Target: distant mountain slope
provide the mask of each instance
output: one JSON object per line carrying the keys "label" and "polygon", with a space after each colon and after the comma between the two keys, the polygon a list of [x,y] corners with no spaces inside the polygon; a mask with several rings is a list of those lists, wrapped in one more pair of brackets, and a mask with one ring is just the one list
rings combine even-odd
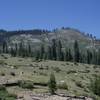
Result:
{"label": "distant mountain slope", "polygon": [[53,38],[54,39],[59,40],[59,39],[61,40],[63,45],[66,46],[70,45],[71,46],[75,40],[78,40],[81,45],[82,43],[83,48],[84,46],[88,47],[95,46],[97,43],[99,46],[100,41],[95,39],[92,35],[92,37],[85,34],[75,29],[69,28],[60,28],[62,29],[57,29],[53,31],[49,32],[51,31],[43,30],[36,29],[34,30],[26,30],[14,31],[10,31],[0,30],[0,42],[4,41],[4,40],[8,41],[9,44],[20,43],[18,42],[23,41],[25,43],[29,42],[33,45],[37,45],[37,46],[42,43],[48,44],[49,42],[49,45]]}

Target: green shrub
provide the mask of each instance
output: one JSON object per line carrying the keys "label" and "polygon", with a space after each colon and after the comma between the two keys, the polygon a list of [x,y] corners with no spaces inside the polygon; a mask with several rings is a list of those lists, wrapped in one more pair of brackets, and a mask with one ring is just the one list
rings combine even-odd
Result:
{"label": "green shrub", "polygon": [[18,69],[18,66],[14,65],[14,69]]}
{"label": "green shrub", "polygon": [[0,60],[0,64],[3,65],[5,64],[4,60]]}
{"label": "green shrub", "polygon": [[44,86],[48,86],[48,83],[43,81],[38,81],[40,82],[35,82],[34,85]]}
{"label": "green shrub", "polygon": [[48,74],[43,72],[39,72],[39,74],[44,76],[48,76]]}
{"label": "green shrub", "polygon": [[96,65],[93,66],[94,70],[95,69],[99,67]]}
{"label": "green shrub", "polygon": [[100,96],[100,76],[96,76],[95,78],[91,80],[89,88],[94,94]]}
{"label": "green shrub", "polygon": [[3,72],[0,73],[1,76],[5,76],[5,73]]}
{"label": "green shrub", "polygon": [[34,67],[33,64],[28,65],[31,67]]}
{"label": "green shrub", "polygon": [[0,85],[0,92],[2,90],[6,90],[5,86],[4,85]]}
{"label": "green shrub", "polygon": [[68,63],[66,63],[66,65],[71,65]]}
{"label": "green shrub", "polygon": [[91,71],[87,69],[83,72],[85,73],[89,73]]}
{"label": "green shrub", "polygon": [[67,74],[76,73],[78,72],[74,70],[69,70],[68,72],[67,70]]}
{"label": "green shrub", "polygon": [[43,67],[39,67],[39,70],[44,70],[44,68]]}
{"label": "green shrub", "polygon": [[48,83],[49,90],[52,95],[56,93],[55,92],[57,89],[56,81],[55,77],[53,73],[51,73],[49,82]]}
{"label": "green shrub", "polygon": [[33,82],[29,81],[19,81],[18,83],[19,87],[30,89],[33,89],[34,87],[34,86]]}
{"label": "green shrub", "polygon": [[0,85],[0,100],[16,100],[17,96],[13,94],[9,94],[6,90],[6,87],[2,85]]}
{"label": "green shrub", "polygon": [[67,86],[66,82],[65,82],[58,84],[57,88],[58,87],[60,89],[64,89],[68,90],[68,84]]}
{"label": "green shrub", "polygon": [[4,59],[8,59],[8,57],[4,56]]}
{"label": "green shrub", "polygon": [[61,64],[63,66],[67,66],[65,64]]}
{"label": "green shrub", "polygon": [[53,70],[57,72],[58,73],[62,70],[58,67],[53,67]]}
{"label": "green shrub", "polygon": [[16,76],[15,72],[10,72],[11,77],[12,76]]}
{"label": "green shrub", "polygon": [[74,62],[74,65],[78,66],[78,63],[76,62]]}
{"label": "green shrub", "polygon": [[45,66],[45,70],[49,70],[49,66]]}
{"label": "green shrub", "polygon": [[79,82],[75,82],[76,86],[81,87],[79,88],[84,88],[84,87],[81,81],[77,81]]}

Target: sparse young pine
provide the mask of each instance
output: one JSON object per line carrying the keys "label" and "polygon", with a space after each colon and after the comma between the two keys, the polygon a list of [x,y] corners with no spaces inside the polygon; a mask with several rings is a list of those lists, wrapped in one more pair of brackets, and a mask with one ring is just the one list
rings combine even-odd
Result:
{"label": "sparse young pine", "polygon": [[43,58],[45,52],[44,45],[41,45],[40,52],[40,59],[44,59]]}
{"label": "sparse young pine", "polygon": [[36,51],[35,59],[38,60],[39,60],[40,56],[40,52],[38,51]]}
{"label": "sparse young pine", "polygon": [[88,49],[87,52],[87,62],[89,65],[91,61],[90,60],[90,53]]}
{"label": "sparse young pine", "polygon": [[69,53],[68,55],[68,49],[66,48],[64,55],[64,61],[69,61],[68,57]]}
{"label": "sparse young pine", "polygon": [[72,61],[73,57],[72,59],[72,54],[70,48],[68,51],[68,60],[71,61]]}
{"label": "sparse young pine", "polygon": [[53,73],[51,73],[49,82],[48,83],[49,88],[50,92],[52,95],[56,93],[55,92],[57,89],[56,81],[55,77]]}
{"label": "sparse young pine", "polygon": [[78,42],[77,39],[74,44],[74,60],[75,62],[79,62],[80,58],[80,55]]}
{"label": "sparse young pine", "polygon": [[28,55],[27,56],[31,57],[32,55],[31,45],[29,43],[28,46]]}
{"label": "sparse young pine", "polygon": [[92,64],[95,64],[96,66],[97,62],[97,54],[96,50],[93,50],[92,57],[93,55],[92,60]]}
{"label": "sparse young pine", "polygon": [[97,55],[97,64],[100,65],[100,50],[99,48]]}
{"label": "sparse young pine", "polygon": [[59,61],[64,61],[64,52],[61,52],[61,60]]}
{"label": "sparse young pine", "polygon": [[19,56],[22,56],[23,52],[23,43],[21,42],[20,41],[19,48],[18,52]]}
{"label": "sparse young pine", "polygon": [[57,55],[56,48],[57,47],[56,44],[56,40],[54,38],[52,41],[52,54],[53,60],[56,60],[57,59]]}
{"label": "sparse young pine", "polygon": [[60,39],[57,44],[57,60],[60,60],[58,61],[62,60],[62,45]]}
{"label": "sparse young pine", "polygon": [[16,42],[15,47],[15,51],[17,57],[18,54],[18,44]]}
{"label": "sparse young pine", "polygon": [[12,57],[15,57],[16,55],[16,53],[14,49],[12,47],[10,51]]}
{"label": "sparse young pine", "polygon": [[2,45],[2,49],[3,53],[8,53],[8,49],[7,42],[5,40]]}
{"label": "sparse young pine", "polygon": [[48,59],[52,60],[52,50],[50,46],[48,46],[48,48],[47,59]]}

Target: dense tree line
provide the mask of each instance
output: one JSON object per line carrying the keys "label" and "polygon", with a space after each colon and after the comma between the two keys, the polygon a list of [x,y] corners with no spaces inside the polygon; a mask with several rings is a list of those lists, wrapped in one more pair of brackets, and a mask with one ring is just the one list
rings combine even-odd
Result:
{"label": "dense tree line", "polygon": [[15,44],[11,46],[8,46],[7,42],[5,41],[4,41],[1,46],[0,53],[9,53],[12,55],[10,56],[17,57],[15,56],[26,57],[31,57],[32,56],[32,52],[31,45],[29,43],[26,45],[22,42],[18,43],[20,44]]}
{"label": "dense tree line", "polygon": [[2,49],[0,51],[2,53],[10,53],[12,57],[13,56],[16,57],[16,56],[25,57],[33,57],[37,60],[41,59],[42,61],[42,59],[62,61],[70,61],[84,63],[91,64],[95,64],[100,65],[100,49],[91,49],[93,50],[88,49],[82,50],[80,49],[78,41],[75,41],[74,44],[73,49],[72,49],[62,46],[62,44],[60,40],[57,40],[53,39],[51,45],[46,46],[43,44],[41,44],[40,48],[34,51],[33,51],[32,47],[30,43],[26,44],[25,44],[22,42],[21,42],[18,44],[14,44],[14,45],[9,47],[6,41],[3,42],[1,47]]}
{"label": "dense tree line", "polygon": [[[91,64],[95,64],[100,65],[100,49],[91,49],[93,50],[89,49],[82,50],[79,48],[79,44],[78,41],[75,41],[74,44],[73,49],[68,48],[64,48],[62,45],[61,41],[60,40],[56,41],[55,38],[53,41],[52,39],[52,43],[49,47],[48,45],[48,50],[46,50],[44,45],[41,46],[43,47],[39,50],[35,52],[38,52],[35,54],[37,54],[36,56],[37,60],[42,58],[43,60],[44,57],[43,56],[45,56],[45,59],[55,60],[60,61],[70,61],[84,63]],[[42,54],[42,57],[41,56]]]}

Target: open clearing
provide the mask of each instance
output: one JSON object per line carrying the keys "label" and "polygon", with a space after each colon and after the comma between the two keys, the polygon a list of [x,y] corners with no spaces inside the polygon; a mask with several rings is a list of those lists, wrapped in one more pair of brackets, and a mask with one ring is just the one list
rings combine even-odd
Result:
{"label": "open clearing", "polygon": [[[48,94],[49,92],[47,85],[48,81],[50,77],[51,72],[54,72],[56,78],[57,84],[59,89],[57,90],[57,94],[65,94],[68,96],[93,96],[89,89],[90,80],[96,76],[94,75],[99,75],[100,71],[100,66],[94,65],[83,64],[77,63],[66,62],[60,61],[47,61],[49,60],[43,61],[35,61],[31,58],[27,58],[11,57],[10,55],[6,55],[2,54],[4,55],[0,55],[0,84],[12,83],[16,81],[22,80],[27,81],[32,81],[34,84],[34,88],[31,90],[31,93],[36,94]],[[8,86],[7,89],[9,93],[13,93],[19,95],[24,94],[25,96],[25,91],[30,91],[30,90],[20,88],[22,87],[14,86]],[[56,96],[53,96],[52,95],[51,99],[48,99],[45,100],[59,100],[57,99],[52,99],[52,98],[56,98],[54,97]],[[64,84],[66,84],[66,87],[61,86]],[[58,95],[59,99],[61,98]],[[61,99],[62,100],[67,100],[65,99]],[[25,99],[28,100],[30,99]],[[33,100],[35,100],[34,98]],[[42,100],[41,98],[40,100]],[[44,100],[46,99],[42,99]]]}

